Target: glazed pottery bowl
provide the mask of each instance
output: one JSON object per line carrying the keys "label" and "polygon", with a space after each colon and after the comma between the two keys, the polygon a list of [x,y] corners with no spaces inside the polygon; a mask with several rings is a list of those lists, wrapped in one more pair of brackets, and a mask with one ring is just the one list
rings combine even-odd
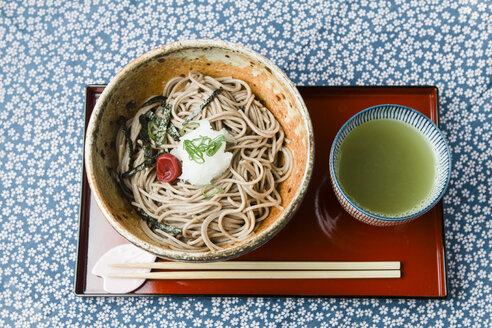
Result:
{"label": "glazed pottery bowl", "polygon": [[[297,209],[306,192],[311,175],[314,157],[314,150],[312,126],[306,106],[297,89],[282,71],[268,59],[244,47],[226,42],[213,40],[190,40],[165,45],[154,49],[136,58],[127,65],[113,78],[97,101],[87,129],[85,148],[85,162],[87,177],[95,199],[105,217],[115,230],[130,242],[160,257],[171,260],[192,261],[217,261],[239,256],[265,243],[284,227]],[[273,207],[268,218],[263,221],[253,236],[214,252],[197,253],[172,250],[157,243],[146,235],[140,225],[140,218],[119,189],[116,173],[117,162],[115,140],[118,127],[117,122],[120,115],[128,118],[133,116],[144,100],[153,95],[162,93],[164,84],[171,78],[187,73],[193,70],[215,77],[231,76],[246,81],[257,96],[262,99],[281,124],[290,142],[289,146],[294,158],[293,170],[288,179],[282,182],[278,188],[282,198],[283,211]]]}
{"label": "glazed pottery bowl", "polygon": [[[329,161],[330,175],[332,186],[338,200],[344,209],[353,217],[365,223],[378,226],[388,226],[401,224],[415,219],[430,210],[442,197],[449,183],[451,167],[450,152],[444,137],[439,129],[431,120],[421,113],[411,108],[399,105],[393,105],[381,105],[368,108],[356,114],[345,123],[339,131],[335,138],[331,148]],[[430,144],[435,157],[436,173],[434,184],[429,196],[425,199],[424,203],[414,209],[405,215],[400,217],[386,217],[381,215],[375,214],[363,209],[350,198],[341,186],[338,173],[339,167],[337,160],[340,147],[345,138],[357,127],[367,122],[380,119],[392,119],[401,121],[410,125],[417,129],[427,140]]]}

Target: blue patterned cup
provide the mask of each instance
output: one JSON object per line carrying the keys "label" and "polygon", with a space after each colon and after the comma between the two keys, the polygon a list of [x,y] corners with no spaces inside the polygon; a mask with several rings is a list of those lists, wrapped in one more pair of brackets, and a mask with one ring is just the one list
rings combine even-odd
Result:
{"label": "blue patterned cup", "polygon": [[[355,218],[365,223],[378,226],[388,226],[400,224],[413,220],[430,210],[442,197],[446,189],[450,179],[451,162],[449,149],[445,140],[441,132],[438,128],[431,120],[421,113],[413,109],[404,106],[388,104],[386,105],[380,105],[368,108],[355,115],[344,124],[334,139],[330,153],[330,163],[329,161],[331,183],[337,198],[340,203],[347,212]],[[400,217],[386,217],[369,212],[363,209],[351,199],[347,195],[342,188],[338,178],[337,166],[335,163],[340,147],[342,143],[352,130],[366,122],[378,119],[395,119],[406,123],[416,128],[426,137],[430,144],[435,155],[437,173],[435,178],[431,196],[427,198],[423,206],[416,208],[405,215]]]}

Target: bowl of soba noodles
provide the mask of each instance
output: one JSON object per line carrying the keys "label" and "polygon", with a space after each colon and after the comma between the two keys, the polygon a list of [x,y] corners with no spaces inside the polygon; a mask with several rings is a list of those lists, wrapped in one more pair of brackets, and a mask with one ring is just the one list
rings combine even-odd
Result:
{"label": "bowl of soba noodles", "polygon": [[86,174],[94,197],[102,213],[115,230],[133,244],[164,259],[193,262],[226,260],[246,253],[266,243],[287,224],[299,206],[307,190],[314,161],[313,131],[308,111],[297,89],[284,73],[267,58],[242,46],[218,40],[189,40],[169,44],[153,49],[130,62],[111,80],[97,101],[86,132],[85,151]]}

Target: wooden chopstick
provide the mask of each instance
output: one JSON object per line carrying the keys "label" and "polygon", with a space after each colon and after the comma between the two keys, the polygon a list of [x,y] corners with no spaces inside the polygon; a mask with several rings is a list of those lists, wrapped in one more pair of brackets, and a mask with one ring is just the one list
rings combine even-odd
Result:
{"label": "wooden chopstick", "polygon": [[112,274],[108,276],[111,278],[126,278],[149,279],[173,279],[177,280],[192,279],[346,279],[369,278],[400,278],[401,274],[400,270],[341,270],[337,271],[191,271],[169,272],[132,273],[124,274]]}
{"label": "wooden chopstick", "polygon": [[399,261],[352,262],[327,262],[305,261],[298,261],[294,262],[290,261],[225,261],[223,262],[201,263],[169,262],[139,263],[111,264],[113,267],[136,268],[164,269],[173,270],[305,270],[393,270],[399,270],[401,266]]}

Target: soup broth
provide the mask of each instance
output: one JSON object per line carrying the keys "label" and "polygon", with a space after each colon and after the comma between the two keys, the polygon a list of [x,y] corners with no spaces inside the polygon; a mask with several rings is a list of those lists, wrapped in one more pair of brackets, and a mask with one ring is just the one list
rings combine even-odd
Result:
{"label": "soup broth", "polygon": [[386,217],[402,217],[417,211],[427,198],[431,196],[436,174],[436,162],[434,153],[430,144],[424,135],[415,128],[408,124],[394,119],[379,119],[367,122],[357,127],[347,135],[341,145],[336,159],[337,171],[337,176],[343,190],[352,201],[368,212]]}

